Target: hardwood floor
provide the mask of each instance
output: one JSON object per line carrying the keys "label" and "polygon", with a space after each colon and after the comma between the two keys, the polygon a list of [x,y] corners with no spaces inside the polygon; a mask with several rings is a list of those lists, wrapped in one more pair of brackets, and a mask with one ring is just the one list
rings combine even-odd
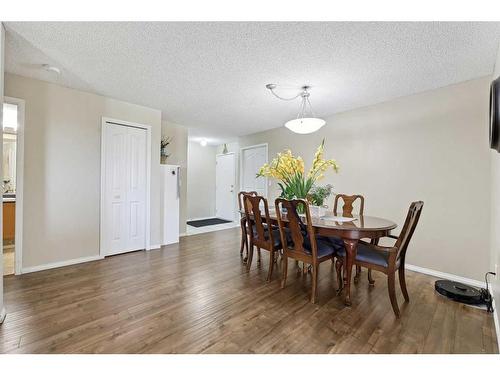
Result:
{"label": "hardwood floor", "polygon": [[[287,288],[279,288],[280,266],[269,283],[265,282],[268,263],[268,252],[262,254],[262,266],[258,269],[256,260],[247,274],[239,256],[239,228],[181,238],[180,244],[149,252],[137,252],[79,265],[18,276],[7,276],[4,280],[7,317],[0,329],[0,352],[15,353],[497,353],[497,348],[493,317],[483,311],[449,301],[433,292],[434,278],[409,271],[407,277],[411,303],[401,306],[402,319],[398,320],[393,315],[387,292],[384,275],[375,273],[375,288],[369,288],[365,270],[359,283],[353,285],[353,307],[344,307],[343,298],[335,295],[335,277],[329,261],[320,266],[319,303],[315,305],[309,302],[311,275],[299,276],[290,262]],[[402,304],[403,299],[398,289],[398,301]]]}

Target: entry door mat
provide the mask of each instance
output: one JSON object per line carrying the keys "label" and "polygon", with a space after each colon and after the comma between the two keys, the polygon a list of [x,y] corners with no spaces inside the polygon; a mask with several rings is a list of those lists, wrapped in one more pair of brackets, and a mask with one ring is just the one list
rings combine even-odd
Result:
{"label": "entry door mat", "polygon": [[191,221],[187,221],[187,225],[189,225],[195,227],[201,227],[220,224],[230,223],[231,221],[218,218],[211,218],[207,219],[197,220]]}

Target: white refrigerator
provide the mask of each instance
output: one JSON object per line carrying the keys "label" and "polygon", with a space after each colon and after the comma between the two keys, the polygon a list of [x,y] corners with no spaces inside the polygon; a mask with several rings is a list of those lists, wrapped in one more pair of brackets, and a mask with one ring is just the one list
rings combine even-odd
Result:
{"label": "white refrigerator", "polygon": [[180,166],[176,165],[169,165],[161,164],[161,185],[162,207],[162,246],[179,242],[179,210],[181,189]]}

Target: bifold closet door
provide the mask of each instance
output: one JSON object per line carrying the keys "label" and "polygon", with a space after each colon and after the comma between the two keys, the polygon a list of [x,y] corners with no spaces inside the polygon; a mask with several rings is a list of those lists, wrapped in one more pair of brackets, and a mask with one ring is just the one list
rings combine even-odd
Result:
{"label": "bifold closet door", "polygon": [[104,178],[103,222],[101,227],[104,244],[104,255],[111,255],[145,248],[146,238],[145,230],[146,224],[146,156],[147,148],[146,137],[147,133],[145,129],[105,123]]}

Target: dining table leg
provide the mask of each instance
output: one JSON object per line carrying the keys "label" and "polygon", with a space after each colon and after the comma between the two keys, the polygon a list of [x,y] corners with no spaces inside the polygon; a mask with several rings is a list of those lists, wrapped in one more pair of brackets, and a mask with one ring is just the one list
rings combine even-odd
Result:
{"label": "dining table leg", "polygon": [[343,239],[345,245],[346,253],[346,271],[345,269],[346,274],[345,295],[345,305],[351,306],[351,302],[350,289],[352,277],[352,268],[356,255],[358,240],[352,239]]}

